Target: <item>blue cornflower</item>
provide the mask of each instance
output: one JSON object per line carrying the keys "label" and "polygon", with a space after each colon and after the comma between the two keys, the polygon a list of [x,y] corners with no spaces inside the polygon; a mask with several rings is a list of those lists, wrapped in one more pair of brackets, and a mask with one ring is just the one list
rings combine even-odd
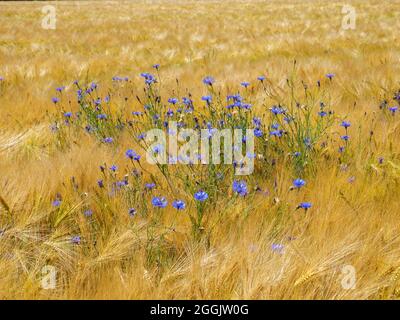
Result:
{"label": "blue cornflower", "polygon": [[389,110],[390,111],[394,114],[398,109],[398,107],[396,106],[392,106],[394,107],[390,107]]}
{"label": "blue cornflower", "polygon": [[101,179],[97,181],[98,186],[101,188],[105,187],[104,186],[103,179],[102,181]]}
{"label": "blue cornflower", "polygon": [[152,203],[154,207],[163,208],[165,208],[166,207],[168,202],[167,201],[164,197],[155,197],[152,199]]}
{"label": "blue cornflower", "polygon": [[281,137],[282,135],[282,130],[274,130],[270,132],[271,137],[272,136]]}
{"label": "blue cornflower", "polygon": [[136,210],[135,208],[130,208],[128,211],[129,215],[131,216],[135,216],[137,211]]}
{"label": "blue cornflower", "polygon": [[106,137],[106,139],[105,137],[103,141],[106,143],[112,143],[113,142],[113,138],[111,137]]}
{"label": "blue cornflower", "polygon": [[72,116],[72,112],[65,112],[64,115],[64,117],[69,118]]}
{"label": "blue cornflower", "polygon": [[351,138],[347,135],[343,135],[342,137],[341,135],[341,139],[345,141],[347,141]]}
{"label": "blue cornflower", "polygon": [[143,112],[138,111],[134,111],[133,110],[132,115],[137,116],[139,116],[143,114]]}
{"label": "blue cornflower", "polygon": [[282,114],[286,111],[284,109],[278,106],[272,106],[270,109],[271,112],[276,115],[281,114]]}
{"label": "blue cornflower", "polygon": [[191,99],[187,97],[183,97],[182,100],[183,104],[187,105],[188,106],[192,104],[193,103]]}
{"label": "blue cornflower", "polygon": [[257,137],[262,137],[263,133],[261,129],[259,128],[255,128],[254,131],[254,135]]}
{"label": "blue cornflower", "polygon": [[206,96],[202,96],[201,100],[202,98],[202,100],[207,102],[207,104],[211,104],[212,98],[212,97],[208,95]]}
{"label": "blue cornflower", "polygon": [[110,170],[114,172],[117,171],[118,167],[116,165],[112,165],[110,168]]}
{"label": "blue cornflower", "polygon": [[80,244],[81,240],[81,237],[79,236],[73,236],[71,239],[71,243],[76,244]]}
{"label": "blue cornflower", "polygon": [[158,70],[160,66],[160,64],[154,64],[153,67],[154,69]]}
{"label": "blue cornflower", "polygon": [[170,98],[169,97],[168,102],[174,105],[178,102],[178,99],[176,98]]}
{"label": "blue cornflower", "polygon": [[294,187],[299,189],[305,185],[306,183],[305,181],[299,178],[298,178],[293,181],[293,185]]}
{"label": "blue cornflower", "polygon": [[241,102],[243,99],[239,93],[232,95],[228,95],[227,97],[227,101],[233,100],[235,102]]}
{"label": "blue cornflower", "polygon": [[232,187],[234,192],[238,193],[239,195],[243,196],[247,195],[247,186],[245,182],[243,181],[237,181],[235,180]]}
{"label": "blue cornflower", "polygon": [[99,106],[101,103],[101,98],[98,98],[93,101],[95,105],[95,106]]}
{"label": "blue cornflower", "polygon": [[157,154],[162,152],[164,149],[162,144],[159,144],[153,147],[153,152]]}
{"label": "blue cornflower", "polygon": [[96,117],[101,120],[107,119],[107,115],[105,114],[100,114]]}
{"label": "blue cornflower", "polygon": [[184,210],[186,205],[184,201],[180,200],[175,200],[172,205],[172,206],[178,210]]}
{"label": "blue cornflower", "polygon": [[347,121],[342,121],[340,125],[341,126],[345,128],[346,129],[351,126],[351,123]]}
{"label": "blue cornflower", "polygon": [[332,73],[328,73],[327,75],[326,73],[326,77],[330,80],[332,80],[332,78],[336,75]]}
{"label": "blue cornflower", "polygon": [[58,87],[57,86],[56,91],[61,93],[65,88],[65,86],[60,86],[62,87]]}
{"label": "blue cornflower", "polygon": [[312,207],[312,204],[309,202],[303,202],[299,204],[297,208],[297,209],[302,208],[300,209],[305,209],[305,211],[306,211]]}
{"label": "blue cornflower", "polygon": [[169,109],[168,110],[166,113],[166,114],[168,117],[172,117],[174,113],[173,110]]}
{"label": "blue cornflower", "polygon": [[195,201],[196,200],[202,202],[206,200],[208,198],[208,194],[204,191],[202,190],[200,190],[194,194]]}
{"label": "blue cornflower", "polygon": [[258,80],[262,82],[267,78],[264,76],[260,76],[256,78],[258,79]]}
{"label": "blue cornflower", "polygon": [[244,86],[242,87],[246,88],[251,84],[248,82],[241,82],[241,86]]}
{"label": "blue cornflower", "polygon": [[325,117],[327,114],[327,112],[323,111],[321,111],[317,114],[321,117]]}
{"label": "blue cornflower", "polygon": [[87,217],[88,217],[92,216],[93,212],[91,209],[88,209],[84,211],[84,215]]}
{"label": "blue cornflower", "polygon": [[203,83],[206,85],[212,86],[215,81],[213,77],[209,76],[208,76],[203,79]]}
{"label": "blue cornflower", "polygon": [[284,117],[284,121],[287,123],[289,123],[295,118],[291,117]]}
{"label": "blue cornflower", "polygon": [[255,159],[256,158],[256,154],[254,153],[248,152],[247,154],[246,152],[246,157],[250,159]]}
{"label": "blue cornflower", "polygon": [[273,123],[271,126],[271,128],[277,130],[278,129],[280,125],[276,123]]}
{"label": "blue cornflower", "polygon": [[52,206],[55,207],[59,207],[61,204],[61,200],[60,199],[56,199],[52,202]]}
{"label": "blue cornflower", "polygon": [[52,101],[55,105],[56,104],[59,102],[59,98],[55,97],[52,97]]}
{"label": "blue cornflower", "polygon": [[271,247],[272,251],[276,252],[280,254],[282,254],[284,250],[284,245],[282,244],[275,244],[275,243],[271,245]]}
{"label": "blue cornflower", "polygon": [[140,155],[137,154],[134,150],[130,149],[128,149],[125,154],[126,154],[126,156],[132,160],[134,160],[139,161],[140,159]]}
{"label": "blue cornflower", "polygon": [[119,189],[123,187],[128,185],[129,183],[126,177],[124,180],[117,181],[115,184]]}
{"label": "blue cornflower", "polygon": [[145,83],[148,85],[150,85],[157,82],[156,78],[151,74],[149,73],[142,73],[139,75],[145,79]]}
{"label": "blue cornflower", "polygon": [[146,189],[151,190],[155,188],[156,184],[154,183],[146,183],[145,186]]}

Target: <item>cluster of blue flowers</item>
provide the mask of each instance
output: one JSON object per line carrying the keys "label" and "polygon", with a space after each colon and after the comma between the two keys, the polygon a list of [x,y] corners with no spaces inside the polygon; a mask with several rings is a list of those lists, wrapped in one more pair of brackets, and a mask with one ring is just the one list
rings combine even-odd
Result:
{"label": "cluster of blue flowers", "polygon": [[[139,79],[144,79],[144,94],[136,97],[139,104],[125,103],[130,98],[110,90],[105,96],[100,94],[100,87],[94,82],[82,86],[78,81],[74,82],[79,111],[75,112],[63,109],[70,88],[59,86],[51,100],[61,112],[56,122],[52,127],[55,132],[66,125],[70,128],[74,125],[85,129],[85,134],[96,138],[104,148],[119,150],[120,133],[124,130],[137,142],[134,148],[138,150],[146,144],[146,131],[150,128],[162,129],[169,135],[176,135],[176,130],[169,124],[171,120],[176,121],[178,129],[207,130],[210,140],[220,128],[250,130],[254,133],[257,152],[247,152],[248,159],[262,159],[263,163],[256,170],[264,174],[288,155],[297,176],[304,176],[305,168],[316,149],[323,145],[320,132],[325,132],[331,122],[337,123],[329,101],[316,101],[314,110],[308,103],[295,101],[287,104],[279,100],[258,115],[253,107],[256,100],[253,94],[257,89],[267,90],[271,82],[263,75],[258,76],[255,80],[238,82],[236,90],[221,94],[215,79],[210,76],[203,78],[203,93],[198,101],[187,91],[183,97],[179,94],[179,90],[164,100],[160,93],[161,80],[159,64],[154,64],[152,73],[142,72]],[[230,168],[221,170],[221,166],[215,165],[205,174],[198,175],[193,168],[193,162],[188,161],[189,166],[175,171],[164,166],[158,167],[168,182],[169,187],[179,181],[184,181],[179,185],[192,199],[169,199],[169,190],[163,194],[157,177],[145,170],[140,153],[132,149],[124,149],[125,153],[125,164],[105,164],[100,166],[101,176],[97,181],[98,191],[106,195],[115,197],[123,194],[129,207],[128,212],[129,216],[134,217],[139,213],[147,212],[148,208],[159,209],[167,208],[169,204],[176,210],[185,210],[192,200],[199,213],[199,225],[205,208],[224,194],[234,194],[234,201],[243,201],[256,193],[251,190],[259,190],[258,186],[253,189],[254,179],[228,181],[226,185],[224,179],[230,176],[229,171],[244,164],[235,160]],[[347,119],[339,123],[340,131],[339,149],[343,153],[350,144],[351,123]],[[116,90],[130,86],[135,81],[125,76],[114,76],[112,88]],[[297,178],[292,183],[291,190],[296,190],[301,195],[306,185],[305,179]],[[123,110],[123,116],[111,112],[110,103],[132,107],[137,110]],[[325,84],[329,86],[334,83],[335,74],[328,73],[325,80],[317,81],[318,88]],[[380,107],[395,116],[399,106],[385,102]],[[154,144],[151,150],[156,156],[166,151],[163,144]],[[295,202],[294,207],[308,211],[312,206],[311,202]],[[63,210],[61,197],[56,197],[52,203],[54,210]],[[93,215],[93,210],[86,207],[82,214],[90,220]],[[283,244],[274,244],[271,249],[276,252],[283,252]],[[400,104],[400,91],[395,93],[393,99]],[[176,163],[179,158],[170,156],[170,163]],[[144,205],[138,204],[140,198],[146,200]],[[234,151],[239,150],[243,146],[233,146]],[[163,196],[154,196],[155,190]],[[246,145],[246,136],[241,141]],[[72,242],[79,245],[80,239]],[[119,103],[118,99],[123,99],[123,103]],[[121,177],[123,168],[125,176]],[[201,160],[201,155],[195,155]]]}

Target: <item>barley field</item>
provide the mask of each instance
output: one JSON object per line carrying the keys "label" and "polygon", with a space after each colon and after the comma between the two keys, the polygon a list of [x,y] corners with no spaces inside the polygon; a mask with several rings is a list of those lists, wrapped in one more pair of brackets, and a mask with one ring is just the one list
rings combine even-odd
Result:
{"label": "barley field", "polygon": [[[400,1],[361,0],[357,1],[175,1],[100,1],[0,2],[0,299],[397,299],[400,295],[400,109]],[[167,130],[167,120],[175,120],[180,128],[209,129],[227,128],[254,129],[254,171],[248,175],[234,175],[238,164],[150,164],[145,160],[144,133],[152,128]],[[342,27],[349,8],[354,9],[355,21],[353,28]],[[55,25],[49,28],[46,17],[54,7]]]}

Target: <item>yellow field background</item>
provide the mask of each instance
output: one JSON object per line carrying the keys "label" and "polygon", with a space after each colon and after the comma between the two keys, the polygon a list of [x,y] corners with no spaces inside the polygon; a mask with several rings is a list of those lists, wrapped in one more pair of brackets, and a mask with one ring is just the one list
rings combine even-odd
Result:
{"label": "yellow field background", "polygon": [[[399,114],[385,118],[378,107],[383,99],[390,99],[400,87],[400,1],[115,1],[55,2],[57,18],[55,31],[41,28],[43,2],[0,2],[0,76],[4,78],[0,83],[0,298],[45,299],[329,299],[395,299],[400,295],[400,127]],[[82,213],[85,205],[97,196],[84,189],[96,183],[102,162],[123,164],[125,149],[109,149],[85,136],[76,137],[67,150],[56,149],[47,114],[58,108],[51,101],[55,88],[64,85],[67,92],[74,92],[72,82],[77,79],[97,82],[105,93],[113,75],[128,76],[137,87],[127,102],[134,110],[142,85],[140,73],[150,71],[153,64],[159,63],[165,96],[188,90],[197,98],[206,92],[201,81],[207,75],[214,76],[220,89],[230,89],[242,81],[254,81],[262,73],[277,86],[284,86],[295,61],[297,78],[311,84],[324,79],[327,72],[336,74],[329,93],[336,114],[351,121],[352,157],[346,168],[319,160],[313,177],[307,179],[307,195],[314,207],[306,213],[295,211],[281,221],[277,218],[288,202],[303,200],[296,194],[288,192],[293,176],[279,163],[272,177],[259,183],[266,192],[230,207],[225,200],[207,213],[208,239],[203,242],[192,242],[188,217],[169,208],[164,211],[166,231],[152,239],[159,242],[157,263],[149,263],[146,253],[149,245],[146,219],[129,220],[126,206],[117,201],[106,203],[112,215],[106,214],[100,202],[91,204],[104,227],[97,231],[97,246],[73,246],[68,240],[78,227],[84,239],[89,239],[92,232]],[[68,207],[65,218],[50,230],[46,222],[53,212],[51,201],[59,191]],[[42,267],[53,264],[57,271],[57,288],[48,291],[41,287]],[[353,5],[357,12],[356,30],[341,30],[343,4]],[[341,268],[348,264],[357,272],[355,289],[346,290],[342,285],[344,275]],[[271,243],[284,242],[284,255],[271,251]],[[83,192],[77,196],[71,184],[71,177],[76,177]],[[121,146],[129,146],[129,137],[122,137]],[[280,239],[272,239],[278,227]],[[384,158],[383,164],[378,164],[378,157]]]}

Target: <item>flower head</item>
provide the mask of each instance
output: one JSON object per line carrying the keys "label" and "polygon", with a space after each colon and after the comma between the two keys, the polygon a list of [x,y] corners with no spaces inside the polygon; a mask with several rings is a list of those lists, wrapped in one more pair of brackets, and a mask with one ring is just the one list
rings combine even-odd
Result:
{"label": "flower head", "polygon": [[203,83],[206,85],[212,86],[215,81],[213,77],[209,76],[208,76],[203,79]]}
{"label": "flower head", "polygon": [[145,84],[149,85],[150,86],[152,84],[157,82],[156,78],[151,74],[149,73],[143,73],[139,74],[145,79]]}
{"label": "flower head", "polygon": [[140,155],[137,154],[134,150],[130,149],[128,149],[125,154],[126,154],[127,157],[132,160],[139,161],[140,159]]}
{"label": "flower head", "polygon": [[272,136],[281,137],[282,135],[282,130],[272,130],[274,131],[270,131],[270,135]]}
{"label": "flower head", "polygon": [[55,207],[59,207],[61,204],[61,200],[60,199],[56,199],[52,202],[52,206]]}
{"label": "flower head", "polygon": [[297,208],[298,209],[300,208],[305,210],[306,211],[312,207],[312,204],[309,202],[302,202],[302,204],[301,202]]}
{"label": "flower head", "polygon": [[146,183],[145,186],[146,189],[151,190],[155,188],[156,184],[154,183]]}
{"label": "flower head", "polygon": [[345,141],[347,141],[351,138],[347,135],[343,135],[342,137],[341,135],[341,139]]}
{"label": "flower head", "polygon": [[71,239],[71,243],[79,245],[77,244],[80,244],[81,240],[81,237],[79,236],[73,236]]}
{"label": "flower head", "polygon": [[55,97],[52,97],[52,101],[55,105],[56,104],[59,102],[59,98]]}
{"label": "flower head", "polygon": [[212,99],[213,98],[209,95],[205,96],[202,96],[201,100],[202,98],[202,100],[207,102],[207,104],[211,104]]}
{"label": "flower head", "polygon": [[275,115],[281,114],[285,113],[285,111],[282,107],[278,106],[272,106],[270,109],[271,112]]}
{"label": "flower head", "polygon": [[306,183],[305,181],[299,178],[298,178],[293,181],[293,185],[294,187],[299,189],[305,185]]}
{"label": "flower head", "polygon": [[164,197],[155,197],[152,199],[152,203],[154,207],[163,208],[165,208],[166,207],[168,202],[167,201]]}
{"label": "flower head", "polygon": [[332,78],[336,75],[332,73],[328,73],[327,75],[326,73],[326,77],[330,80],[332,80]]}
{"label": "flower head", "polygon": [[267,78],[264,76],[260,76],[256,78],[258,79],[256,80],[258,80],[262,82]]}
{"label": "flower head", "polygon": [[235,180],[232,187],[234,192],[235,192],[240,195],[243,196],[247,195],[247,186],[245,182],[243,181],[237,181]]}
{"label": "flower head", "polygon": [[202,190],[200,190],[194,194],[195,201],[196,200],[202,202],[206,200],[208,198],[208,194],[204,191]]}
{"label": "flower head", "polygon": [[319,113],[318,111],[318,115],[321,117],[325,117],[327,114],[328,113],[324,111],[320,111]]}
{"label": "flower head", "polygon": [[271,246],[272,251],[277,252],[277,253],[282,254],[284,250],[284,245],[282,244],[277,243],[273,243]]}
{"label": "flower head", "polygon": [[342,121],[340,125],[341,126],[345,128],[346,129],[351,126],[351,123],[347,121]]}
{"label": "flower head", "polygon": [[254,131],[254,135],[258,138],[262,137],[263,133],[261,129],[259,128],[255,128]]}
{"label": "flower head", "polygon": [[170,98],[169,97],[168,102],[174,105],[178,102],[178,99],[176,98]]}
{"label": "flower head", "polygon": [[396,106],[392,106],[394,107],[390,107],[389,110],[391,112],[394,114],[398,109],[398,107]]}
{"label": "flower head", "polygon": [[175,200],[172,204],[172,206],[178,210],[184,210],[186,205],[185,206],[185,202],[181,200]]}

